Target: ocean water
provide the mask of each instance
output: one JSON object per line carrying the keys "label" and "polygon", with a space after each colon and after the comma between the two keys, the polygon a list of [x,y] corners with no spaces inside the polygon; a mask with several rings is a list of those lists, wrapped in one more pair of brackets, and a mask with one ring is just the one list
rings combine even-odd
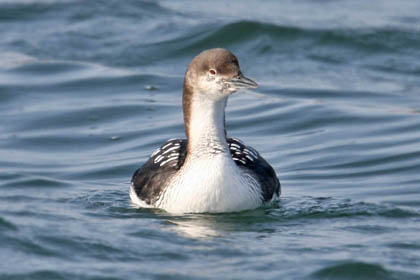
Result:
{"label": "ocean water", "polygon": [[[122,1],[0,0],[0,279],[420,279],[420,1],[346,1]],[[258,89],[233,95],[227,107],[227,128],[229,134],[256,148],[273,166],[282,184],[282,196],[278,205],[240,213],[172,215],[161,210],[132,208],[128,194],[131,176],[153,151],[169,138],[184,137],[181,98],[183,75],[190,60],[201,51],[213,47],[229,48],[238,56],[243,72],[260,84]]]}

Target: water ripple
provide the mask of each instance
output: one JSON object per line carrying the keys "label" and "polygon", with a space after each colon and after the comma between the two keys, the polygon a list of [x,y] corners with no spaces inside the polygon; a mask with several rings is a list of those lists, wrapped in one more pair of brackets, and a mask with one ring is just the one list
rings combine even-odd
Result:
{"label": "water ripple", "polygon": [[[281,1],[255,2],[247,0],[236,6],[223,1],[210,3],[195,1],[193,5],[184,1],[103,1],[7,0],[0,3],[0,187],[0,279],[129,279],[133,278],[216,279],[230,278],[245,279],[419,279],[419,203],[420,138],[420,83],[418,77],[420,69],[418,2],[369,1]],[[260,83],[258,90],[231,95],[227,109],[227,133],[255,148],[272,164],[282,183],[283,193],[279,203],[251,211],[223,214],[173,215],[157,209],[137,209],[131,206],[128,194],[130,177],[153,151],[169,138],[185,137],[181,104],[184,72],[189,62],[200,51],[213,47],[228,47],[238,56],[243,73]]]}

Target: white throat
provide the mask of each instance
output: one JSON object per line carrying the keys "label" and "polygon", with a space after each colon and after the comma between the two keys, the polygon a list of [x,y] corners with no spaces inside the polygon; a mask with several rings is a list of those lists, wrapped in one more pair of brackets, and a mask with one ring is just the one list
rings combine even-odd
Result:
{"label": "white throat", "polygon": [[197,157],[206,156],[210,153],[212,154],[221,152],[230,154],[226,140],[225,129],[225,109],[227,102],[227,96],[216,100],[212,100],[200,93],[196,93],[192,97],[189,120],[190,122],[188,127],[189,131],[188,133],[189,137],[188,142],[190,156]]}

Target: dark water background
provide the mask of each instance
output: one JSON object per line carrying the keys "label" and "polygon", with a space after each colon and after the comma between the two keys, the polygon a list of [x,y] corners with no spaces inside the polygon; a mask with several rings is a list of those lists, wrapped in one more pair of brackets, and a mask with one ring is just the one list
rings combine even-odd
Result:
{"label": "dark water background", "polygon": [[[117,1],[1,0],[0,5],[0,279],[420,279],[420,1],[161,1],[157,2]],[[188,63],[199,52],[210,47],[226,47],[238,56],[244,73],[261,84],[257,91],[233,95],[229,102],[227,116],[229,134],[258,149],[275,169],[282,183],[283,194],[279,206],[234,214],[210,215],[171,215],[159,210],[132,209],[128,198],[129,180],[134,171],[165,139],[184,136],[180,102],[183,76]]]}

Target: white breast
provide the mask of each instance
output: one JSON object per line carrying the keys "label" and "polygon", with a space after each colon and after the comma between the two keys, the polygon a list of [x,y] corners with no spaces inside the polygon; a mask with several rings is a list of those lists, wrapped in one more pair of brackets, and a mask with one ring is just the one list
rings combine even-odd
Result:
{"label": "white breast", "polygon": [[249,175],[241,171],[232,160],[228,154],[224,153],[219,153],[209,157],[192,159],[186,162],[158,200],[155,206],[164,209],[169,212],[176,213],[221,212],[232,212],[258,208],[262,203],[261,192],[255,179]]}

